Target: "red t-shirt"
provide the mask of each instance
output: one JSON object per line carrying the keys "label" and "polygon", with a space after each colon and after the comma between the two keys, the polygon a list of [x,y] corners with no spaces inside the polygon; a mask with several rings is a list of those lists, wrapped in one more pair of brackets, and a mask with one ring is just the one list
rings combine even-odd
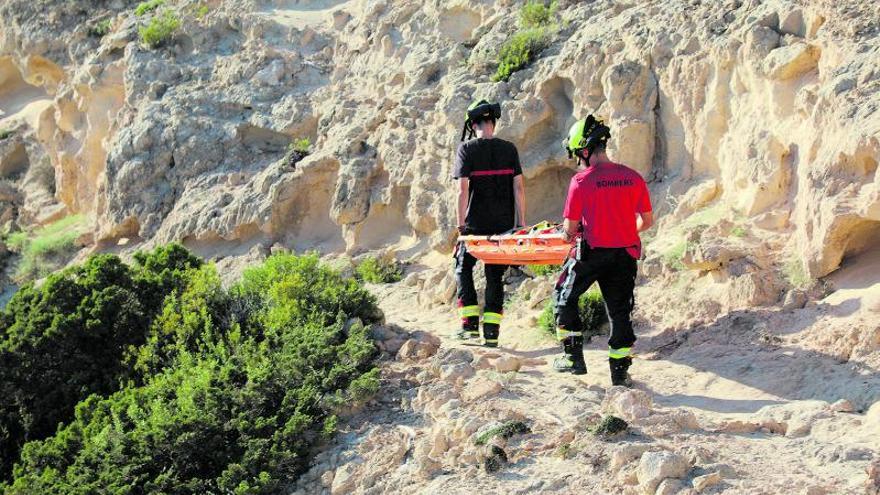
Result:
{"label": "red t-shirt", "polygon": [[572,177],[563,214],[566,219],[582,222],[587,242],[592,247],[616,248],[625,247],[632,256],[637,259],[641,256],[641,244],[636,225],[636,214],[653,211],[646,183],[639,173],[621,164],[607,162],[592,166]]}

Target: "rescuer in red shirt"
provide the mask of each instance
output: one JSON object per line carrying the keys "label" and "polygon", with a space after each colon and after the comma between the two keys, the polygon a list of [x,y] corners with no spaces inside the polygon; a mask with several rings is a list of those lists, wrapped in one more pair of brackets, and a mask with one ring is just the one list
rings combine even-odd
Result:
{"label": "rescuer in red shirt", "polygon": [[628,373],[632,360],[631,348],[636,340],[630,318],[634,303],[634,289],[638,260],[641,255],[640,232],[649,228],[653,222],[651,202],[645,180],[634,170],[609,160],[605,151],[610,129],[591,115],[572,125],[565,146],[571,157],[576,157],[579,167],[585,167],[571,179],[564,210],[564,235],[571,240],[582,229],[572,256],[565,262],[556,290],[557,338],[562,342],[564,355],[554,361],[554,369],[583,375],[587,370],[583,355],[584,338],[578,311],[578,299],[594,282],[598,283],[605,302],[611,326],[609,342],[609,360],[612,385],[631,385]]}

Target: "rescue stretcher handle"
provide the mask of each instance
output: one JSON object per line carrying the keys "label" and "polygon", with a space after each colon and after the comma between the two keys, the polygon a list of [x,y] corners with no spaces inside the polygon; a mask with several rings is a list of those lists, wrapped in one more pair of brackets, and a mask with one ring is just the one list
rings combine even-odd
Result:
{"label": "rescue stretcher handle", "polygon": [[564,236],[561,234],[550,234],[528,235],[511,235],[498,234],[494,235],[465,235],[457,237],[459,241],[472,241],[476,240],[497,241],[507,240],[528,239],[557,239],[564,240]]}

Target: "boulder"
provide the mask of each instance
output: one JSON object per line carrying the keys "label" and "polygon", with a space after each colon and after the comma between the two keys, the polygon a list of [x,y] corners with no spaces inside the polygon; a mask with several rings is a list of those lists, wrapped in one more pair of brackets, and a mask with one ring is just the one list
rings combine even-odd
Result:
{"label": "boulder", "polygon": [[691,467],[686,458],[678,454],[667,451],[661,451],[659,452],[645,452],[641,457],[639,462],[637,474],[639,485],[643,492],[649,495],[654,494],[657,488],[663,480],[670,478],[683,478]]}

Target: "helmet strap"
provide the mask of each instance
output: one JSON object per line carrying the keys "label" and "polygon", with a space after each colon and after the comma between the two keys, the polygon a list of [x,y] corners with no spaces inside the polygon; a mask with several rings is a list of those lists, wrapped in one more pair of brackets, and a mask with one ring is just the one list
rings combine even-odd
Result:
{"label": "helmet strap", "polygon": [[475,132],[473,129],[471,120],[467,120],[464,125],[462,132],[461,141],[465,141],[467,139],[473,139],[475,136]]}

